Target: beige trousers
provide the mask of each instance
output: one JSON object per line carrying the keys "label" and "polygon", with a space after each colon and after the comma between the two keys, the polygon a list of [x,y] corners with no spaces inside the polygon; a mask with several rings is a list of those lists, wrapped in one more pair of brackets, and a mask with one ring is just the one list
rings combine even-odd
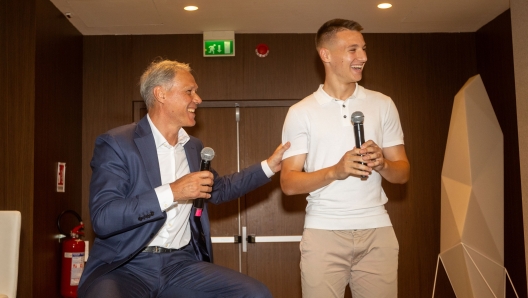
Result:
{"label": "beige trousers", "polygon": [[382,228],[359,230],[331,230],[305,229],[300,243],[301,259],[300,265],[301,269],[302,290],[303,298],[320,298],[343,297],[347,284],[349,284],[354,298],[389,298],[397,297],[397,274],[399,245],[392,227],[382,227]]}

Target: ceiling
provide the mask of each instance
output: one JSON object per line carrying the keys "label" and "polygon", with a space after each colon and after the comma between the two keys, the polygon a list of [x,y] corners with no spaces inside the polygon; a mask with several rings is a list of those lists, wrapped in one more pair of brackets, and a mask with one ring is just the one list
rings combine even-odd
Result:
{"label": "ceiling", "polygon": [[[353,19],[364,27],[364,33],[413,33],[436,32],[474,32],[509,8],[509,0],[329,0],[107,0],[50,0],[60,11],[69,17],[69,21],[84,35],[134,35],[167,34],[200,34],[206,31],[234,31],[234,33],[314,33],[325,21],[335,18]],[[376,8],[380,2],[392,2],[393,8],[383,10]],[[199,7],[198,11],[190,12],[182,10],[185,5],[194,5]]]}

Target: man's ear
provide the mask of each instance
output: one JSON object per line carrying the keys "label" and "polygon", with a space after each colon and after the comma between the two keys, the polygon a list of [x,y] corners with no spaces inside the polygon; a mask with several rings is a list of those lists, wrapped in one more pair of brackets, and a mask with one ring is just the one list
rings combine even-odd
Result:
{"label": "man's ear", "polygon": [[331,61],[331,54],[329,50],[329,49],[323,47],[318,50],[318,52],[320,57],[323,63],[327,63]]}
{"label": "man's ear", "polygon": [[153,89],[153,93],[156,100],[161,103],[164,103],[165,99],[165,92],[163,87],[161,86],[157,86]]}

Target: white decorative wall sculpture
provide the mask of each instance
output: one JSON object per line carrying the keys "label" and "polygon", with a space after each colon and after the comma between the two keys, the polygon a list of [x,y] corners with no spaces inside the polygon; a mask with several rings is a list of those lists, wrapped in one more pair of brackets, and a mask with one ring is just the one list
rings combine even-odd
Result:
{"label": "white decorative wall sculpture", "polygon": [[457,298],[468,298],[505,297],[507,271],[504,267],[504,192],[503,135],[480,75],[476,75],[468,80],[455,97],[450,124],[441,178],[441,244],[439,258],[443,265]]}

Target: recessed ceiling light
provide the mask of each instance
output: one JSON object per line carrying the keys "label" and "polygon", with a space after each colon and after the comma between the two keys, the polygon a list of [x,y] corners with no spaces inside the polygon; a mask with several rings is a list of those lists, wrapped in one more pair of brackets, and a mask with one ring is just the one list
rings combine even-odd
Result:
{"label": "recessed ceiling light", "polygon": [[381,3],[380,5],[379,3],[377,7],[381,9],[387,9],[392,7],[392,4],[388,3]]}
{"label": "recessed ceiling light", "polygon": [[184,10],[189,11],[193,11],[198,10],[198,7],[196,6],[188,6],[184,7]]}

